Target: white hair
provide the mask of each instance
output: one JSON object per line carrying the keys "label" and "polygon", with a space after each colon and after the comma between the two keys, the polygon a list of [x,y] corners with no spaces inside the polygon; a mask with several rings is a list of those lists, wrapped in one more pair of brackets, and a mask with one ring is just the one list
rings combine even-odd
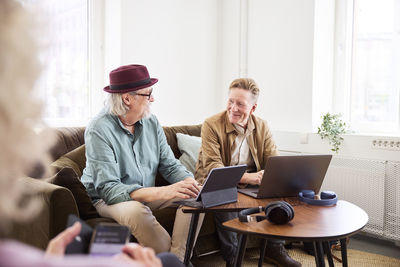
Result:
{"label": "white hair", "polygon": [[28,206],[20,207],[22,195],[21,184],[17,182],[18,178],[24,176],[38,163],[45,167],[49,165],[47,152],[50,144],[47,137],[45,138],[36,132],[34,128],[43,126],[40,118],[42,107],[32,89],[41,69],[40,63],[37,56],[38,46],[32,24],[32,17],[16,0],[0,0],[0,7],[0,127],[0,178],[0,230],[5,230],[11,220],[26,219],[39,209],[36,201],[28,201]]}
{"label": "white hair", "polygon": [[[106,103],[107,111],[111,114],[118,116],[125,116],[128,111],[129,111],[129,107],[125,104],[122,97],[123,93],[111,93],[107,96],[106,101]],[[135,96],[137,92],[129,92],[130,95]],[[145,118],[149,117],[150,116],[150,112],[146,114],[145,113]],[[140,90],[137,91],[140,92]]]}
{"label": "white hair", "polygon": [[106,101],[106,105],[109,113],[118,116],[124,116],[127,112],[129,109],[129,108],[123,101],[122,97],[123,93],[109,93],[107,98]]}

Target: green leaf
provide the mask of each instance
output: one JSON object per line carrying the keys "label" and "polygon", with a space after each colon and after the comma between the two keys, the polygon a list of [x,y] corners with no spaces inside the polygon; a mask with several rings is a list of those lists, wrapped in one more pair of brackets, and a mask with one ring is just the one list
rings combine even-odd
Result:
{"label": "green leaf", "polygon": [[320,127],[318,127],[318,132],[316,132],[320,135],[321,139],[325,139],[324,138],[328,139],[330,145],[332,145],[331,151],[338,153],[339,149],[340,146],[343,140],[344,140],[341,134],[345,134],[347,131],[346,127],[346,123],[341,120],[341,114],[330,114],[329,112],[327,113],[321,117],[323,119]]}

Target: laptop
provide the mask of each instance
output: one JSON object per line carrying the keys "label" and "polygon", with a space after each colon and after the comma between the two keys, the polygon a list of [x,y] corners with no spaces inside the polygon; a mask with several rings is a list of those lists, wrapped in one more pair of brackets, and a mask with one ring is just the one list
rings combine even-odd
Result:
{"label": "laptop", "polygon": [[211,170],[201,190],[196,199],[179,200],[179,201],[174,202],[183,205],[198,208],[207,208],[224,204],[235,202],[237,201],[237,186],[240,180],[247,168],[246,164],[243,165],[229,166],[225,167],[215,168]]}
{"label": "laptop", "polygon": [[295,197],[302,190],[308,189],[318,193],[320,189],[331,160],[332,155],[293,155],[288,156],[272,156],[267,159],[265,169],[261,183],[259,187],[254,187],[239,189],[237,191],[255,198]]}

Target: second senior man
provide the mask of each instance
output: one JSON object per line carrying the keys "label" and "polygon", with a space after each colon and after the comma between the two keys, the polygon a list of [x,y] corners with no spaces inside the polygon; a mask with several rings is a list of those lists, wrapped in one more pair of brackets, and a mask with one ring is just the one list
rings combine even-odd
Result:
{"label": "second senior man", "polygon": [[[202,144],[196,168],[195,178],[202,183],[213,168],[243,164],[247,164],[248,168],[247,172],[241,178],[240,183],[244,184],[259,185],[261,182],[267,158],[273,155],[277,155],[277,150],[270,131],[265,121],[253,115],[257,105],[257,101],[259,94],[259,89],[254,80],[246,78],[241,78],[233,81],[230,86],[226,110],[205,120],[201,128]],[[237,213],[229,212],[214,213],[217,227],[217,231],[221,246],[221,252],[228,266],[233,266],[234,257],[237,252],[237,234],[223,229],[222,223],[233,218],[237,217]],[[266,249],[265,260],[273,263],[279,266],[292,267],[302,266],[301,264],[289,257],[283,245],[283,241],[268,240]]]}

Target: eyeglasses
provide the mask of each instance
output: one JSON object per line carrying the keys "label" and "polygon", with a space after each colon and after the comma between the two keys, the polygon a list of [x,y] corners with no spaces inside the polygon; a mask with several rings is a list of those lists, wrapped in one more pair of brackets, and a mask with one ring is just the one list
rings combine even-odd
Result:
{"label": "eyeglasses", "polygon": [[146,96],[148,100],[150,100],[152,93],[153,89],[151,87],[149,94],[147,94],[135,93],[135,95],[144,96]]}

